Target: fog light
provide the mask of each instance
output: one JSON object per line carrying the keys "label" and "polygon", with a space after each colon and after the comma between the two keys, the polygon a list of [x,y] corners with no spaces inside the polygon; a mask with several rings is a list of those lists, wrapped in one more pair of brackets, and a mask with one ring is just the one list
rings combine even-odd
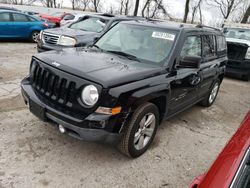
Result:
{"label": "fog light", "polygon": [[59,131],[62,133],[65,133],[66,131],[66,129],[61,125],[57,126],[59,127]]}

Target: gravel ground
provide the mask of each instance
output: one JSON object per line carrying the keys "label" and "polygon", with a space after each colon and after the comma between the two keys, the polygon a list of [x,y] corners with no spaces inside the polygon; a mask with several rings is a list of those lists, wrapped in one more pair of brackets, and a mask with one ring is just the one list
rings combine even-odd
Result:
{"label": "gravel ground", "polygon": [[36,52],[35,44],[29,43],[0,42],[0,166],[0,188],[11,187],[25,188],[30,187],[97,187],[172,187],[177,188],[187,187],[194,177],[206,171],[226,143],[236,130],[245,115],[250,108],[250,82],[225,78],[215,104],[209,108],[204,108],[197,105],[173,118],[162,123],[151,148],[144,155],[137,159],[131,160],[119,153],[116,149],[106,145],[83,142],[59,133],[56,128],[40,121],[30,113],[22,102],[19,85],[21,79],[27,74],[31,55]]}

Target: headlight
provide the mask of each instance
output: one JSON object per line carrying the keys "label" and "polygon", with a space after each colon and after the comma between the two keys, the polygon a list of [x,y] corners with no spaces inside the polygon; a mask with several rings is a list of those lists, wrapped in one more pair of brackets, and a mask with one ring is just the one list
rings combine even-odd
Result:
{"label": "headlight", "polygon": [[93,85],[89,85],[87,86],[83,89],[81,94],[81,98],[84,104],[88,106],[92,106],[95,105],[98,100],[99,96],[99,94],[97,88]]}
{"label": "headlight", "polygon": [[42,39],[42,37],[43,31],[40,31],[39,38],[41,41]]}
{"label": "headlight", "polygon": [[245,59],[250,59],[250,47],[249,47],[246,54]]}
{"label": "headlight", "polygon": [[62,35],[59,39],[58,43],[59,45],[68,46],[74,46],[76,44],[76,40],[74,38],[63,36]]}

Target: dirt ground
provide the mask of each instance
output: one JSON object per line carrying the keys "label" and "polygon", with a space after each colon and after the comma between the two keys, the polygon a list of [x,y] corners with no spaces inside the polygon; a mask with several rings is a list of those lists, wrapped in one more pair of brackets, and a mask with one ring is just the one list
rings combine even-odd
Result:
{"label": "dirt ground", "polygon": [[245,115],[250,108],[250,82],[226,78],[223,82],[217,100],[211,108],[204,108],[197,105],[162,124],[154,141],[151,148],[144,155],[137,159],[131,160],[121,154],[114,148],[100,144],[83,142],[62,134],[54,127],[40,121],[30,113],[23,103],[20,94],[20,81],[28,72],[31,55],[36,53],[35,44],[29,43],[0,42],[0,188],[52,187],[108,187],[170,187],[178,188],[187,187],[194,177],[206,171],[226,143],[236,130]]}

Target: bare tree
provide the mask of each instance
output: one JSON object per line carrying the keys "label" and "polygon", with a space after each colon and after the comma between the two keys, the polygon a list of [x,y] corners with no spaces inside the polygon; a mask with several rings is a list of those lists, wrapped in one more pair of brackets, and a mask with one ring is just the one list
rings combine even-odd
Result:
{"label": "bare tree", "polygon": [[132,15],[137,16],[138,12],[139,4],[139,0],[136,0],[135,5],[134,14]]}
{"label": "bare tree", "polygon": [[249,5],[245,12],[245,13],[241,21],[241,23],[247,23],[248,19],[250,16],[250,5]]}
{"label": "bare tree", "polygon": [[146,0],[146,1],[142,9],[142,12],[141,13],[143,17],[154,18],[158,17],[158,14],[161,13],[165,16],[169,18],[171,18],[170,14],[168,12],[163,4],[163,0]]}
{"label": "bare tree", "polygon": [[195,16],[197,12],[198,9],[199,11],[200,17],[202,17],[201,12],[200,8],[201,10],[201,4],[203,0],[198,0],[197,4],[193,5],[192,8],[192,13],[191,22],[193,25],[195,18]]}
{"label": "bare tree", "polygon": [[121,0],[120,3],[120,8],[119,13],[121,14],[125,13],[123,14],[128,15],[129,7],[129,2],[131,1],[127,0]]}
{"label": "bare tree", "polygon": [[228,19],[229,15],[233,12],[238,8],[242,1],[243,0],[208,0],[208,4],[212,6],[215,6],[219,8],[222,15],[224,19],[224,20]]}
{"label": "bare tree", "polygon": [[98,12],[99,7],[100,9],[100,4],[101,0],[91,0],[92,5],[93,3],[94,11],[97,12]]}
{"label": "bare tree", "polygon": [[185,7],[185,9],[183,21],[185,24],[187,21],[189,10],[189,8],[190,0],[186,0]]}

